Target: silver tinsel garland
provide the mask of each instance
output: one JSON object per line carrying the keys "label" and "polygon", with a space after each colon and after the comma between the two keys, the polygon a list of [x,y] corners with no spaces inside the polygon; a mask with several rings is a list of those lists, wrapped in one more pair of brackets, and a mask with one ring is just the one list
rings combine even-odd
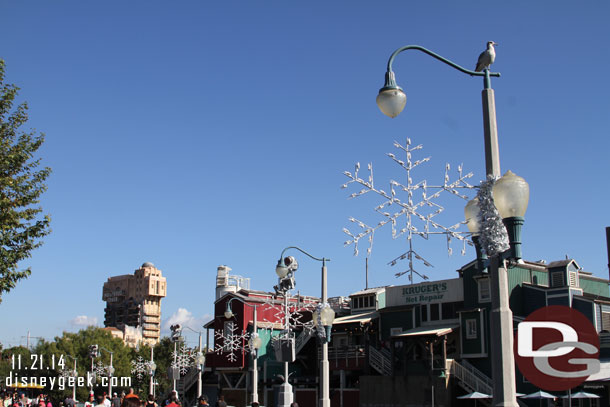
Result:
{"label": "silver tinsel garland", "polygon": [[326,332],[322,324],[321,317],[323,308],[329,307],[331,306],[327,303],[320,303],[316,306],[316,310],[317,314],[314,313],[317,317],[314,322],[314,326],[319,340],[323,342],[326,338]]}
{"label": "silver tinsel garland", "polygon": [[505,227],[494,203],[492,192],[493,186],[498,178],[489,175],[486,181],[482,181],[477,194],[479,210],[478,218],[480,226],[480,235],[479,240],[482,250],[488,257],[492,257],[509,249],[509,241],[507,232]]}

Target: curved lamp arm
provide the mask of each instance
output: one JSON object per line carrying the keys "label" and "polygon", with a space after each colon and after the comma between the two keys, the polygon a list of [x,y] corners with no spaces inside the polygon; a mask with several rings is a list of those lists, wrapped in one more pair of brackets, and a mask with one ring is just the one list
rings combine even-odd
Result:
{"label": "curved lamp arm", "polygon": [[251,307],[255,309],[265,304],[254,305],[247,302],[240,298],[236,297],[233,297],[227,301],[226,308],[229,308],[230,310],[230,303],[235,300],[239,301],[240,302],[247,306]]}
{"label": "curved lamp arm", "polygon": [[198,331],[193,329],[188,326],[184,326],[181,328],[185,329],[184,328],[188,329],[193,332],[195,333],[202,334],[202,331]]}
{"label": "curved lamp arm", "polygon": [[282,252],[280,257],[280,261],[283,259],[284,255],[285,252],[290,249],[295,249],[301,252],[314,260],[323,262],[324,265],[326,261],[330,261],[330,259],[324,258],[317,258],[308,253],[302,249],[298,247],[294,246],[292,246],[285,248]]}
{"label": "curved lamp arm", "polygon": [[397,49],[391,55],[388,61],[387,67],[386,78],[384,88],[396,88],[397,86],[392,69],[393,59],[400,53],[407,50],[417,50],[425,53],[463,73],[473,76],[485,77],[485,88],[490,88],[490,77],[499,77],[502,75],[498,72],[490,72],[487,69],[482,72],[476,72],[465,68],[419,45],[408,45]]}

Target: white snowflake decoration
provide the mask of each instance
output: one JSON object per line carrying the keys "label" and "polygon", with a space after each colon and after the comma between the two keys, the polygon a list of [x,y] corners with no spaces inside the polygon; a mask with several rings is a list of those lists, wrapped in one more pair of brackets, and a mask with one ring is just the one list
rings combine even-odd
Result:
{"label": "white snowflake decoration", "polygon": [[[382,220],[373,227],[353,217],[348,218],[351,222],[357,224],[362,230],[358,233],[354,233],[346,228],[342,229],[351,239],[344,242],[345,246],[354,244],[354,255],[358,255],[358,244],[361,238],[368,237],[369,245],[367,249],[367,258],[371,255],[375,231],[387,224],[391,224],[393,240],[405,235],[408,242],[408,250],[387,264],[393,266],[400,260],[408,259],[409,263],[407,270],[396,273],[396,278],[409,273],[408,279],[413,283],[413,273],[427,281],[427,276],[416,271],[414,267],[414,258],[421,261],[426,267],[432,267],[430,263],[419,255],[413,248],[412,236],[419,236],[427,240],[430,235],[441,234],[446,236],[448,253],[452,254],[451,242],[452,238],[462,241],[464,246],[461,254],[465,254],[465,245],[470,243],[462,232],[457,230],[464,222],[460,222],[452,226],[446,227],[437,222],[433,219],[444,211],[443,207],[434,201],[446,192],[468,201],[468,197],[460,193],[458,189],[474,189],[473,185],[468,184],[466,180],[472,177],[472,172],[464,175],[462,171],[462,165],[458,166],[458,176],[457,180],[450,182],[449,172],[450,166],[446,163],[444,181],[442,185],[428,185],[426,180],[415,183],[411,176],[411,171],[420,165],[430,161],[430,156],[413,162],[411,152],[422,149],[422,145],[411,147],[411,140],[407,138],[405,147],[395,141],[394,146],[406,154],[406,161],[401,160],[391,153],[386,154],[406,171],[406,184],[390,179],[389,193],[374,185],[372,164],[368,164],[369,175],[367,181],[359,176],[360,164],[356,164],[354,174],[347,171],[343,172],[350,180],[341,187],[346,189],[350,183],[354,183],[363,187],[360,191],[349,195],[350,199],[372,192],[382,197],[384,201],[374,208],[375,212],[383,216]],[[397,192],[406,193],[406,199],[401,199],[397,196]],[[420,192],[422,196],[414,201],[414,192]],[[393,205],[398,209],[393,214],[388,209]],[[397,225],[398,221],[404,221],[404,227],[399,229]],[[423,228],[416,227],[415,221],[423,222]]]}
{"label": "white snowflake decoration", "polygon": [[[213,351],[218,354],[225,353],[229,361],[234,362],[237,360],[237,353],[246,352],[250,352],[249,340],[251,336],[249,332],[245,332],[237,333],[238,328],[236,323],[230,323],[225,332],[221,331],[215,331],[216,341],[216,347]],[[248,344],[244,347],[244,343]]]}
{"label": "white snowflake decoration", "polygon": [[182,346],[176,350],[178,351],[173,351],[171,355],[172,357],[172,362],[170,366],[175,369],[179,369],[181,375],[185,375],[188,371],[190,367],[194,365],[195,354],[185,346]]}
{"label": "white snowflake decoration", "polygon": [[145,375],[149,374],[151,366],[151,361],[145,361],[142,356],[138,356],[136,360],[131,362],[132,367],[131,374],[136,376],[138,380],[141,380]]}
{"label": "white snowflake decoration", "polygon": [[101,377],[108,377],[109,366],[105,366],[101,361],[98,361],[96,365],[94,365],[93,370],[93,374],[95,378],[96,381],[99,381]]}
{"label": "white snowflake decoration", "polygon": [[[310,331],[315,329],[313,320],[303,321],[306,314],[310,314],[316,309],[317,303],[302,303],[290,301],[290,296],[287,310],[288,316],[288,327],[290,331],[301,330]],[[286,329],[285,323],[286,317],[286,311],[283,303],[279,303],[269,298],[265,303],[266,309],[272,309],[274,312],[273,316],[274,316],[276,323],[280,323]],[[267,322],[273,322],[266,319],[266,318],[262,318]]]}
{"label": "white snowflake decoration", "polygon": [[59,376],[65,378],[76,376],[74,369],[60,369],[59,372]]}

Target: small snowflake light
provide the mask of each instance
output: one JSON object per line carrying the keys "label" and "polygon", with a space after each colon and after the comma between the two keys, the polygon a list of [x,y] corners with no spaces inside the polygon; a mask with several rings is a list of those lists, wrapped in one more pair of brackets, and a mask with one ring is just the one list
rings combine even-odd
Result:
{"label": "small snowflake light", "polygon": [[181,375],[184,375],[188,372],[189,368],[193,366],[195,356],[186,346],[182,346],[172,353],[172,362],[170,366],[175,369],[179,369]]}
{"label": "small snowflake light", "polygon": [[[388,224],[391,225],[393,240],[405,235],[408,243],[408,250],[388,263],[392,266],[396,265],[398,261],[408,259],[408,269],[395,274],[397,278],[408,273],[409,280],[413,283],[413,273],[426,280],[427,276],[416,271],[414,265],[414,260],[418,260],[428,267],[433,266],[413,249],[413,236],[418,236],[427,240],[429,236],[438,234],[446,236],[448,253],[452,255],[451,240],[455,239],[463,242],[462,254],[464,254],[466,244],[471,244],[458,229],[464,222],[460,222],[451,226],[444,226],[433,219],[443,212],[444,208],[435,201],[445,192],[468,201],[468,196],[463,195],[459,190],[476,188],[465,181],[473,176],[472,172],[464,175],[461,164],[457,169],[458,175],[456,180],[450,181],[449,172],[450,166],[446,163],[444,181],[442,185],[428,185],[426,180],[415,183],[412,178],[411,171],[417,167],[429,161],[429,157],[414,161],[412,159],[412,152],[422,149],[422,144],[411,148],[411,140],[407,138],[405,147],[395,141],[393,145],[407,156],[404,161],[398,158],[392,153],[386,154],[406,172],[406,184],[391,179],[388,192],[375,186],[373,176],[372,164],[368,165],[369,174],[366,180],[359,176],[360,164],[356,164],[354,174],[347,171],[343,173],[350,179],[342,188],[346,188],[353,183],[362,187],[360,191],[351,194],[348,198],[354,198],[372,192],[383,198],[382,203],[376,206],[373,210],[384,217],[377,224],[372,226],[353,217],[349,218],[350,222],[355,223],[361,230],[356,233],[344,227],[343,231],[351,238],[343,244],[354,246],[354,255],[358,255],[358,243],[363,238],[367,238],[369,245],[367,249],[367,258],[371,255],[375,231]],[[403,198],[399,197],[398,193],[407,195]],[[399,222],[404,222],[402,227],[398,226]],[[396,208],[392,213],[389,208]],[[418,198],[413,197],[417,192]],[[417,226],[420,222],[424,226]]]}
{"label": "small snowflake light", "polygon": [[138,380],[142,380],[145,375],[149,374],[151,367],[151,362],[143,359],[142,356],[138,356],[135,361],[133,359],[131,362],[132,367],[131,372],[132,375],[135,375]]}
{"label": "small snowflake light", "polygon": [[60,369],[58,373],[59,373],[59,376],[64,378],[75,377],[77,375],[74,369]]}
{"label": "small snowflake light", "polygon": [[94,377],[95,375],[96,380],[100,380],[101,377],[106,377],[108,376],[109,366],[105,366],[101,361],[98,361],[96,365],[94,365],[93,371]]}

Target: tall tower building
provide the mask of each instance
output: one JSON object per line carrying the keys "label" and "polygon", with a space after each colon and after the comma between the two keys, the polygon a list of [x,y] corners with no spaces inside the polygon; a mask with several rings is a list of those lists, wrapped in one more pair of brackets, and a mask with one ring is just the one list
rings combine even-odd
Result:
{"label": "tall tower building", "polygon": [[125,326],[137,328],[142,332],[142,343],[153,345],[158,343],[160,338],[161,306],[161,299],[166,296],[166,279],[162,276],[162,272],[150,262],[146,262],[131,275],[123,275],[111,277],[104,283],[102,299],[106,302],[104,326],[109,327],[116,327],[126,335],[129,330]]}

